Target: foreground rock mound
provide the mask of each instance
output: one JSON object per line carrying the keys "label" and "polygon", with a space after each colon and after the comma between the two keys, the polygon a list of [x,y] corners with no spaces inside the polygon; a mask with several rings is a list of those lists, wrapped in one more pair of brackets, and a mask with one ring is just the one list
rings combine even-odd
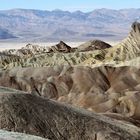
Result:
{"label": "foreground rock mound", "polygon": [[119,139],[124,140],[140,140],[140,129],[129,122],[118,121],[104,116],[95,114],[82,110],[81,111],[72,107],[66,106],[50,100],[46,100],[39,97],[28,94],[7,93],[3,93],[5,94],[0,93],[0,128],[3,129],[19,132],[24,132],[30,134],[36,135],[50,139],[57,140],[67,140],[65,139],[74,140],[85,140],[89,139],[94,140],[115,140]]}
{"label": "foreground rock mound", "polygon": [[0,130],[0,140],[48,140],[40,137],[39,137],[31,135],[28,135],[23,133],[11,132],[3,130]]}

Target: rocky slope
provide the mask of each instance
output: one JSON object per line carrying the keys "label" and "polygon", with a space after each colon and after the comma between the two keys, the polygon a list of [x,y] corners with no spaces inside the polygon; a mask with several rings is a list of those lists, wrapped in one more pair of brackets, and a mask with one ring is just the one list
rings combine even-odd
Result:
{"label": "rocky slope", "polygon": [[100,115],[95,114],[81,109],[77,109],[72,107],[49,100],[44,99],[39,97],[28,94],[6,93],[0,93],[0,119],[2,120],[0,124],[0,128],[19,132],[23,132],[36,135],[47,138],[55,140],[63,140],[67,139],[72,140],[84,140],[88,139],[97,140],[109,140],[113,139],[132,140],[136,140],[140,139],[140,129],[128,120],[119,120],[113,119]]}
{"label": "rocky slope", "polygon": [[3,140],[18,140],[16,139],[20,140],[18,139],[23,140],[48,140],[40,137],[39,137],[31,135],[23,134],[24,133],[11,132],[4,130],[0,130],[0,139]]}
{"label": "rocky slope", "polygon": [[0,83],[1,86],[14,88],[18,90],[22,90],[27,92],[30,94],[34,94],[48,99],[53,99],[58,101],[63,102],[77,106],[99,113],[104,113],[109,112],[121,114],[125,116],[140,119],[140,114],[137,110],[139,107],[139,103],[140,93],[139,95],[140,88],[140,84],[139,76],[140,78],[139,68],[133,67],[116,67],[118,68],[112,67],[104,66],[93,68],[88,67],[84,66],[77,66],[73,67],[69,66],[65,66],[61,66],[43,67],[34,68],[30,67],[24,68],[17,67],[9,71],[1,72]]}
{"label": "rocky slope", "polygon": [[132,25],[132,29],[128,36],[128,37],[125,38],[122,42],[118,44],[108,51],[109,53],[108,52],[107,57],[111,57],[115,59],[115,58],[122,61],[128,60],[138,57],[140,52],[140,23],[136,22],[135,21]]}

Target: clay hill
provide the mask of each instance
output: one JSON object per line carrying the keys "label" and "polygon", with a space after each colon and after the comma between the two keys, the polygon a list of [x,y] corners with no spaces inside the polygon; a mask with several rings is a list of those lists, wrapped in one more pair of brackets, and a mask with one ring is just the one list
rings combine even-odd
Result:
{"label": "clay hill", "polygon": [[124,140],[140,140],[140,64],[140,60],[139,56],[140,52],[140,23],[134,22],[131,27],[132,28],[128,36],[118,44],[114,46],[100,40],[91,40],[74,48],[61,41],[57,44],[49,47],[45,47],[29,44],[22,48],[17,50],[13,49],[4,51],[0,53],[0,129],[39,136],[43,138],[57,140],[115,140],[119,139]]}

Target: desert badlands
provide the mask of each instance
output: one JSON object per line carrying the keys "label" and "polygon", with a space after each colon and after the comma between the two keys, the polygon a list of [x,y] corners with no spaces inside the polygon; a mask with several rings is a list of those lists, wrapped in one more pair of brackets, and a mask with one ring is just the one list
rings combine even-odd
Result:
{"label": "desert badlands", "polygon": [[[33,139],[66,140],[140,140],[140,23],[133,22],[129,35],[122,41],[114,46],[100,40],[91,40],[85,43],[82,43],[76,47],[72,47],[61,40],[58,44],[48,47],[44,47],[40,45],[27,44],[24,48],[1,50],[0,55],[0,130],[0,138],[7,140],[10,132],[17,137],[22,137],[19,134],[23,133],[27,139]],[[4,137],[3,133],[8,136]]]}

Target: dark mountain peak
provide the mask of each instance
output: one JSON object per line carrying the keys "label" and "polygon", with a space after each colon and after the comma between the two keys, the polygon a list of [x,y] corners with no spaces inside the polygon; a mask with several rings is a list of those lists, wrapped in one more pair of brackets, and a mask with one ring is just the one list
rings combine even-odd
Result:
{"label": "dark mountain peak", "polygon": [[65,42],[61,40],[59,43],[60,44],[56,44],[59,46],[63,45],[64,46],[68,46]]}
{"label": "dark mountain peak", "polygon": [[140,23],[136,21],[131,25],[133,26],[131,26],[134,31],[136,32],[140,32]]}
{"label": "dark mountain peak", "polygon": [[50,47],[48,52],[65,52],[63,53],[71,52],[71,47],[67,45],[64,41],[60,41],[59,43],[55,45]]}
{"label": "dark mountain peak", "polygon": [[70,49],[72,48],[65,43],[65,42],[61,40],[56,46],[61,49],[64,49],[62,48],[66,49],[65,48]]}
{"label": "dark mountain peak", "polygon": [[136,21],[131,25],[132,28],[130,33],[128,37],[129,38],[134,39],[131,41],[135,42],[133,41],[137,41],[137,45],[138,44],[140,43],[140,23]]}

